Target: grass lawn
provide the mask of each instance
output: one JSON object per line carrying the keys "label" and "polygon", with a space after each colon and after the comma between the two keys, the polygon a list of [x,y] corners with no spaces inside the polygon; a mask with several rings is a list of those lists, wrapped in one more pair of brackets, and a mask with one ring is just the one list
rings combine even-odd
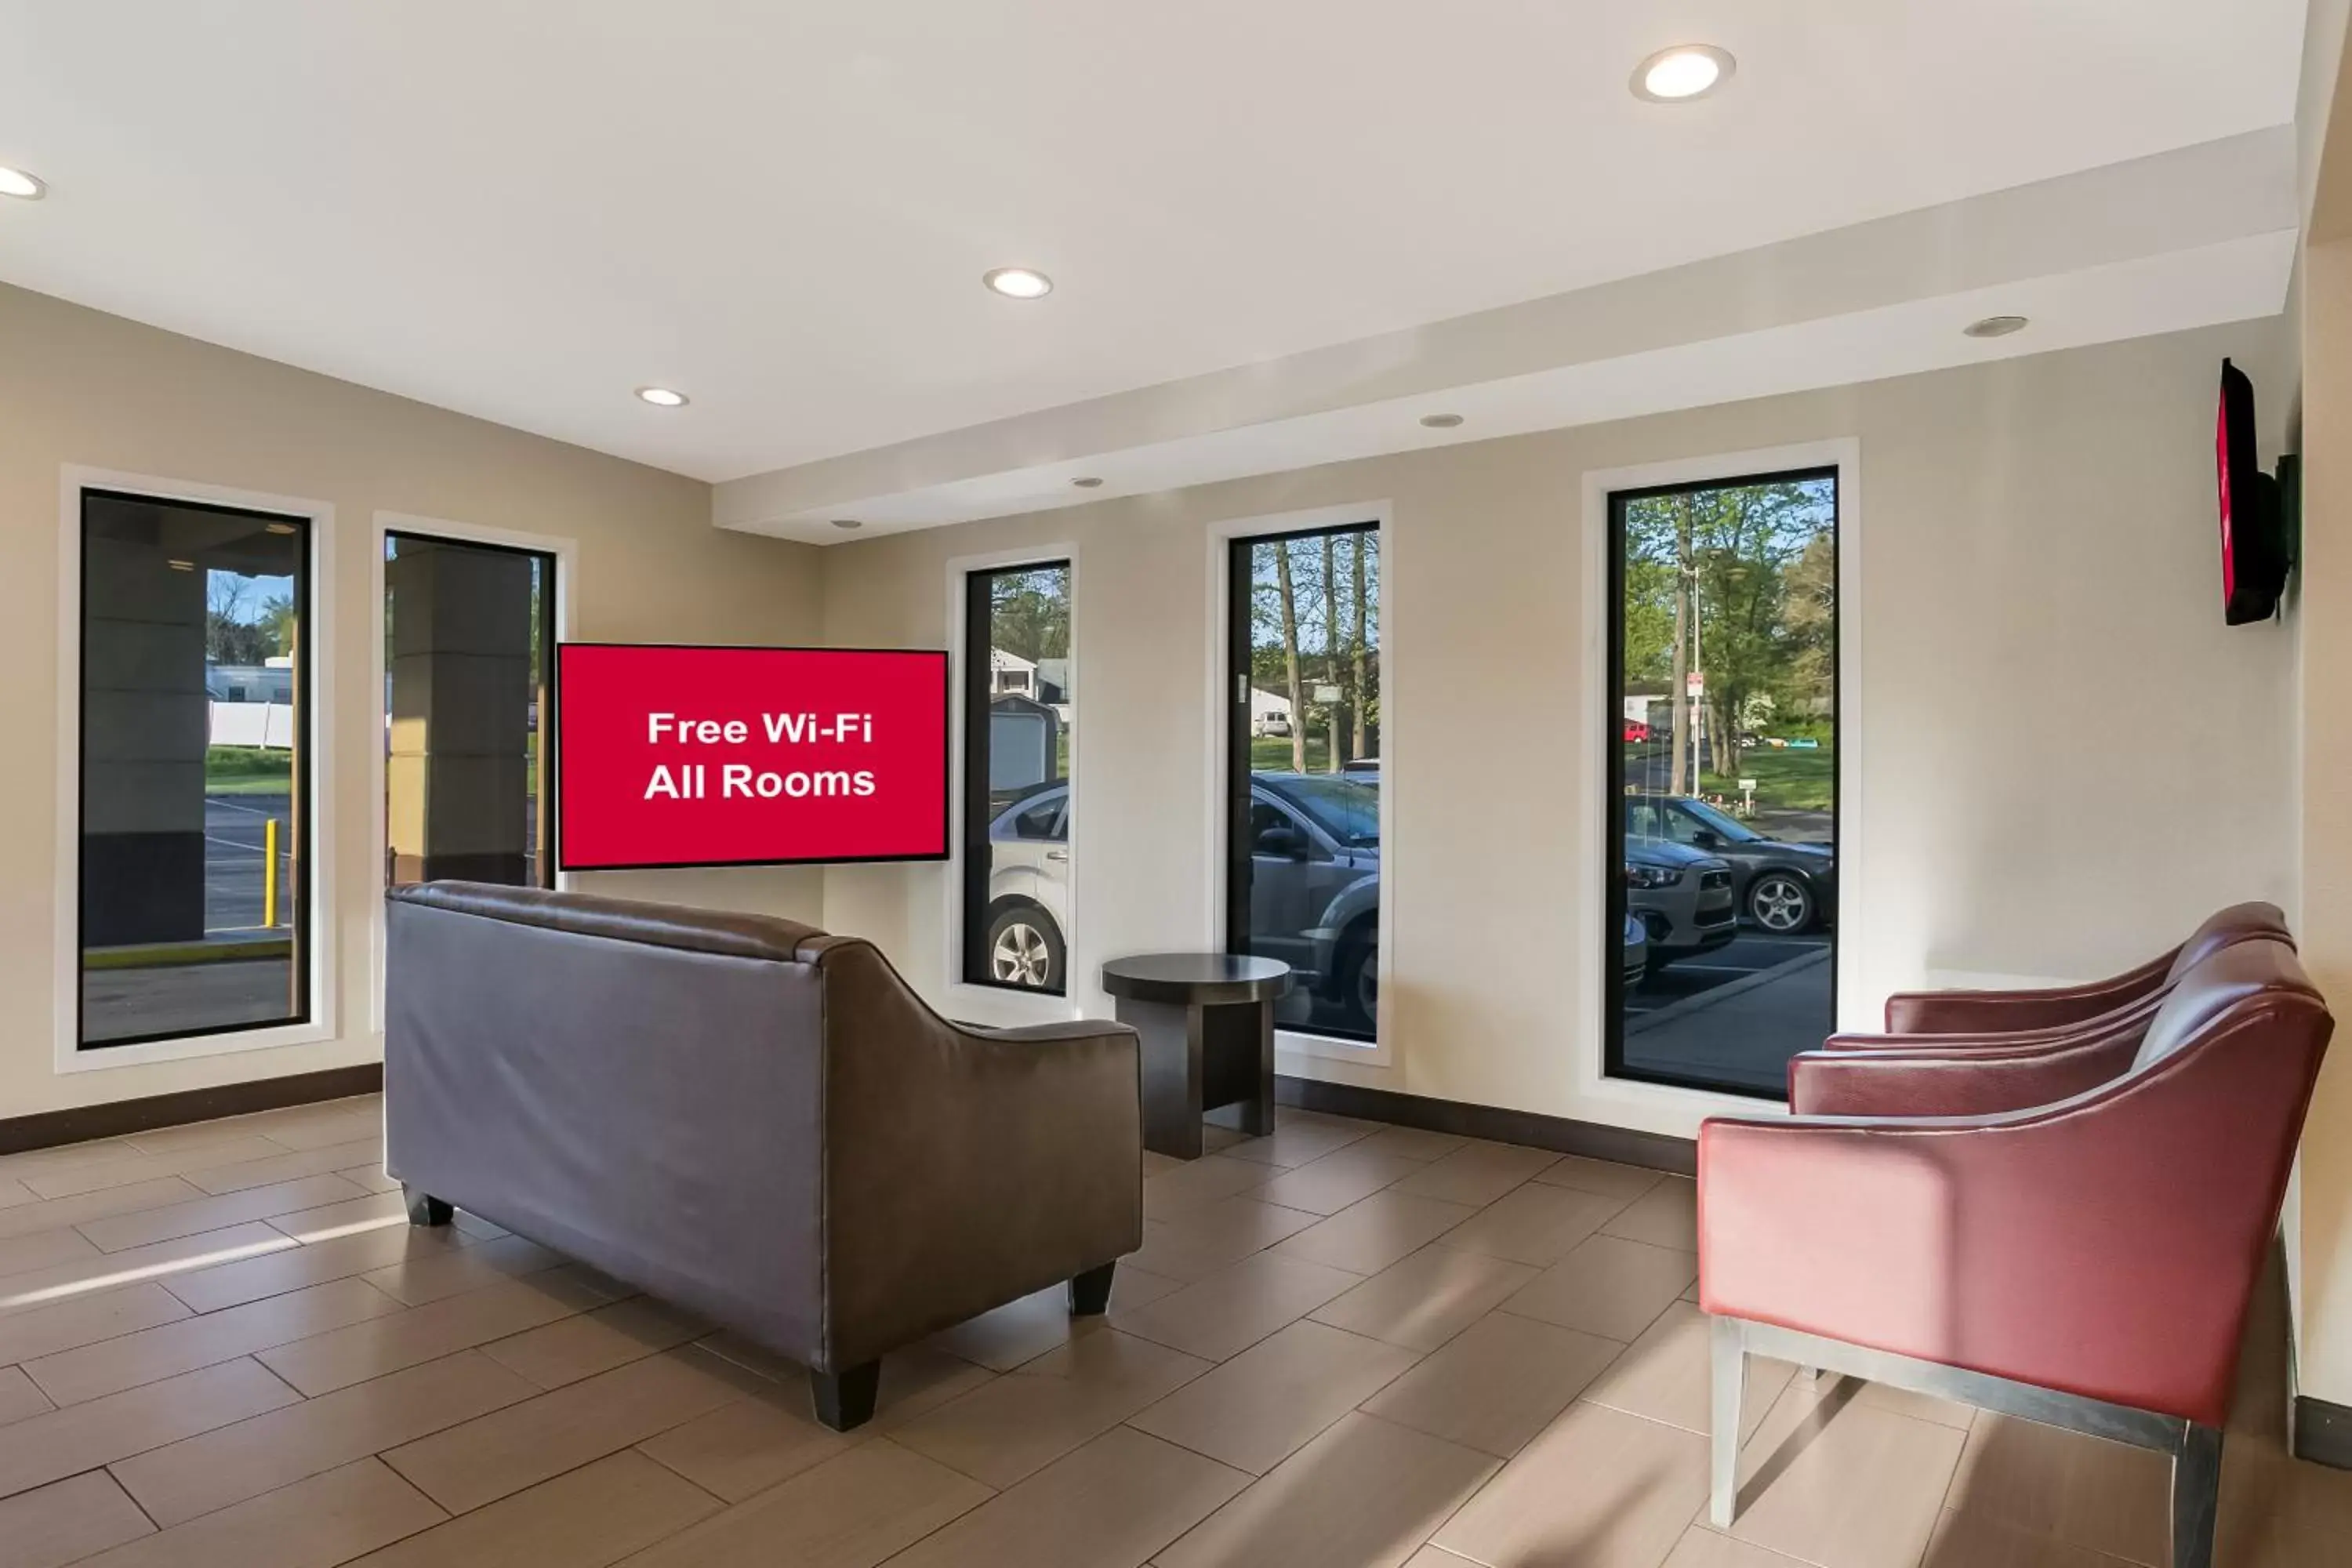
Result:
{"label": "grass lawn", "polygon": [[[1292,741],[1288,738],[1255,736],[1251,741],[1251,767],[1254,772],[1289,772],[1293,766]],[[1310,734],[1306,742],[1307,772],[1311,773],[1328,771],[1329,751],[1328,737]]]}
{"label": "grass lawn", "polygon": [[207,794],[288,794],[291,790],[293,762],[290,751],[248,747],[214,746],[207,750],[205,787]]}
{"label": "grass lawn", "polygon": [[[1756,801],[1760,807],[1801,810],[1829,810],[1832,804],[1836,765],[1834,750],[1826,746],[1817,750],[1780,750],[1759,746],[1742,753],[1740,776],[1757,780]],[[1736,778],[1727,778],[1710,772],[1703,775],[1704,789],[1735,801],[1741,798]]]}

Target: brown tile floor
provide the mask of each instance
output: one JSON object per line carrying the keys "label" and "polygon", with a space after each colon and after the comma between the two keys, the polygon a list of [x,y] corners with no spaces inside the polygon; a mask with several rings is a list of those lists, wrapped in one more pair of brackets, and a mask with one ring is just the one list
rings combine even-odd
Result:
{"label": "brown tile floor", "polygon": [[[1120,1275],[1110,1318],[1073,1325],[1055,1291],[1010,1305],[890,1359],[875,1422],[845,1436],[812,1424],[800,1370],[472,1215],[447,1231],[412,1232],[379,1170],[376,1102],[353,1100],[0,1159],[0,1568],[87,1563],[266,1568],[672,1565],[1122,1568],[2162,1568],[2165,1467],[2149,1455],[1859,1384],[1802,1379],[1767,1363],[1750,1374],[1742,1518],[1728,1534],[1706,1529],[1706,1331],[1695,1305],[1691,1184],[1641,1170],[1311,1114],[1287,1112],[1271,1139],[1212,1131],[1214,1152],[1190,1165],[1148,1157],[1146,1246]],[[2352,1477],[2288,1461],[2273,1438],[2277,1400],[2254,1399],[2228,1451],[2221,1568],[2285,1568],[2352,1561]]]}

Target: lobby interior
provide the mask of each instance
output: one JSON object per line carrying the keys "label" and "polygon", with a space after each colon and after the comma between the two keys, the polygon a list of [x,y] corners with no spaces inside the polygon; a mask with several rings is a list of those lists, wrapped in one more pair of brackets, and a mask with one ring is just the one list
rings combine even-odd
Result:
{"label": "lobby interior", "polygon": [[[16,766],[1,773],[0,1564],[1318,1568],[2315,1568],[2352,1557],[2352,1059],[2328,1049],[2328,1004],[2352,979],[2352,0],[1801,8],[1213,4],[1150,17],[1076,5],[566,5],[561,16],[424,0],[390,16],[260,0],[213,12],[1,0],[0,384],[0,649]],[[813,762],[759,729],[788,710],[835,728]]]}

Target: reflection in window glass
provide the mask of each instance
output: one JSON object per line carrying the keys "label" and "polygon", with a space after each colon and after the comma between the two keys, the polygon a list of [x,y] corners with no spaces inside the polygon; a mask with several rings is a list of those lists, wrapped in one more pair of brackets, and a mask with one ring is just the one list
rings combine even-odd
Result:
{"label": "reflection in window glass", "polygon": [[454,879],[510,885],[552,886],[551,831],[544,815],[548,663],[553,640],[554,558],[541,552],[393,531],[385,540],[387,879],[393,885]]}
{"label": "reflection in window glass", "polygon": [[1621,807],[1612,824],[1608,1067],[1616,1075],[1778,1098],[1785,1089],[1787,1058],[1819,1044],[1833,1026],[1837,815],[1837,489],[1833,469],[1612,496],[1612,680],[1619,703],[1603,742]]}
{"label": "reflection in window glass", "polygon": [[1229,566],[1231,719],[1226,919],[1229,951],[1282,959],[1298,972],[1298,985],[1276,1008],[1282,1027],[1365,1040],[1373,1039],[1377,1017],[1381,806],[1380,536],[1376,525],[1364,525],[1234,542]]}
{"label": "reflection in window glass", "polygon": [[306,519],[89,490],[82,498],[79,943],[82,952],[79,1044],[112,1046],[306,1021],[309,1014],[307,863],[310,522]]}
{"label": "reflection in window glass", "polygon": [[1069,830],[1075,707],[1074,670],[1070,656],[1071,568],[1066,561],[971,574],[966,584],[964,813],[963,980],[1059,994],[1066,989],[1072,875]]}

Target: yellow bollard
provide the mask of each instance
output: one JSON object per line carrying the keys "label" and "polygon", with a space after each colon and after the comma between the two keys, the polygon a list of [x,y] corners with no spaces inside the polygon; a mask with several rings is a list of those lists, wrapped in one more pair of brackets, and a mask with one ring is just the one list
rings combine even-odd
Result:
{"label": "yellow bollard", "polygon": [[278,824],[276,818],[268,818],[265,825],[265,846],[264,929],[274,929],[277,923],[277,883]]}

